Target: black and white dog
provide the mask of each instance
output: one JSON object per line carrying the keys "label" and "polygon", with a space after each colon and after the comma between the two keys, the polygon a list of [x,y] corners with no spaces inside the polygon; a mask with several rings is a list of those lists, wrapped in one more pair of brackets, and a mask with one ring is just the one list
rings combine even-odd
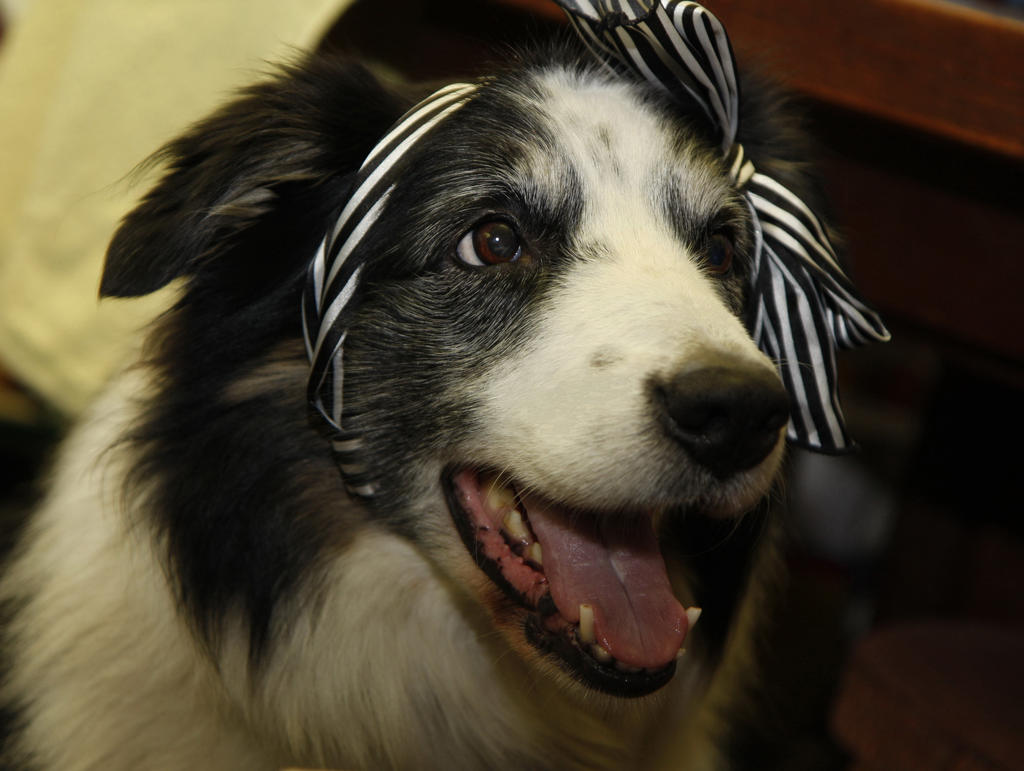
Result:
{"label": "black and white dog", "polygon": [[[354,769],[720,768],[716,747],[742,684],[752,676],[749,650],[775,561],[771,493],[782,463],[789,400],[773,365],[751,340],[744,319],[752,237],[751,216],[700,121],[650,86],[585,64],[574,50],[531,55],[481,83],[475,97],[425,139],[371,236],[363,296],[347,331],[344,390],[381,489],[370,503],[351,497],[306,398],[309,370],[299,309],[308,263],[368,151],[418,95],[389,90],[357,64],[314,58],[250,89],[163,151],[167,171],[112,239],[102,283],[104,296],[138,296],[179,280],[180,298],[155,324],[139,353],[64,444],[48,495],[26,524],[0,580],[6,619],[2,634],[3,767],[42,771],[211,769],[268,770],[294,765]],[[744,91],[742,143],[754,162],[809,200],[814,188],[784,109],[749,84]]]}

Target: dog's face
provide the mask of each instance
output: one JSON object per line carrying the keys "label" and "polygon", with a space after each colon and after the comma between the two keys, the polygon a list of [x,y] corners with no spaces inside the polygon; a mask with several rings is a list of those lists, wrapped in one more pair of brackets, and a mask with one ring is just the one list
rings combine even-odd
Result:
{"label": "dog's face", "polygon": [[[593,73],[550,68],[490,85],[442,126],[412,161],[407,180],[393,193],[370,247],[382,252],[379,278],[351,332],[346,357],[347,426],[368,438],[367,462],[381,471],[381,506],[399,521],[414,519],[408,531],[484,607],[510,644],[528,659],[557,661],[578,682],[619,695],[648,694],[668,681],[694,615],[677,599],[661,553],[666,521],[692,517],[739,517],[766,495],[780,464],[788,400],[770,361],[753,345],[741,319],[748,272],[749,215],[712,150],[647,89]],[[694,593],[676,576],[676,591],[694,603]],[[396,274],[396,259],[412,263]]]}
{"label": "dog's face", "polygon": [[[707,137],[647,86],[571,65],[545,63],[488,81],[408,157],[408,170],[360,248],[366,250],[365,290],[345,346],[345,423],[364,438],[363,464],[375,472],[381,490],[353,526],[374,522],[412,541],[463,598],[469,614],[494,626],[523,660],[566,686],[631,697],[648,694],[672,679],[680,649],[703,646],[687,633],[703,605],[708,648],[723,642],[757,529],[723,547],[738,521],[768,495],[781,463],[788,399],[771,363],[753,344],[743,324],[751,238],[749,213]],[[179,275],[189,276],[183,300],[162,332],[167,360],[193,357],[194,364],[167,372],[183,388],[206,388],[218,398],[244,373],[285,349],[300,350],[299,298],[305,266],[336,211],[363,156],[407,104],[358,75],[315,67],[264,86],[171,147],[172,172],[126,223],[111,249],[103,289],[108,294],[139,295]],[[303,414],[289,414],[279,422],[298,427],[305,452],[322,462],[330,446]],[[279,512],[262,520],[246,511],[247,528],[286,529]],[[297,449],[273,473],[309,474]],[[278,556],[289,572],[321,555]],[[195,558],[176,542],[171,520],[172,562]],[[294,379],[286,403],[295,405],[306,383]],[[221,591],[211,602],[226,602],[243,587]]]}

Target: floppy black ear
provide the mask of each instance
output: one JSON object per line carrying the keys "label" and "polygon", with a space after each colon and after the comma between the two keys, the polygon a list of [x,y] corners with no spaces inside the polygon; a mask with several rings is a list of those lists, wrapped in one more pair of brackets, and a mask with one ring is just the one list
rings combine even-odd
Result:
{"label": "floppy black ear", "polygon": [[272,237],[285,243],[286,229],[300,230],[321,228],[343,194],[349,178],[378,139],[405,108],[409,101],[385,89],[365,68],[348,61],[315,57],[301,64],[282,67],[266,81],[247,89],[235,100],[159,151],[152,160],[167,166],[162,179],[125,218],[108,248],[100,289],[100,296],[129,297],[153,292],[178,277],[235,270],[245,258],[247,239]]}

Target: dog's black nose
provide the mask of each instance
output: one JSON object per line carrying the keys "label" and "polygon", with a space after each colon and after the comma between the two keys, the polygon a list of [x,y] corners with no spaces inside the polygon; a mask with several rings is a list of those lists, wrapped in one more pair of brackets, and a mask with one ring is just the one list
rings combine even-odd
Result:
{"label": "dog's black nose", "polygon": [[756,465],[772,451],[789,416],[789,398],[778,376],[765,366],[737,358],[718,359],[712,364],[686,370],[655,386],[656,404],[668,433],[686,449],[692,458],[721,479]]}

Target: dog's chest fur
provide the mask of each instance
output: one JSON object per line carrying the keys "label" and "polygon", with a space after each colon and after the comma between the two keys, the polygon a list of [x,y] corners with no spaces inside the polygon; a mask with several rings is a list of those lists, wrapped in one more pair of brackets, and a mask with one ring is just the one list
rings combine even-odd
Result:
{"label": "dog's chest fur", "polygon": [[[353,67],[313,63],[257,88],[171,147],[169,177],[128,219],[111,252],[106,293],[139,295],[182,275],[181,302],[159,322],[139,361],[116,380],[59,454],[49,493],[26,527],[0,582],[8,619],[2,638],[7,667],[0,695],[11,719],[0,761],[22,769],[273,769],[289,764],[358,768],[711,768],[718,721],[705,706],[727,709],[733,682],[747,676],[746,642],[754,632],[747,578],[772,560],[744,544],[704,559],[714,587],[693,578],[706,566],[671,568],[681,593],[721,600],[669,687],[634,702],[586,690],[521,640],[521,623],[494,624],[511,606],[473,561],[453,527],[439,480],[448,464],[470,462],[508,470],[551,496],[608,511],[686,500],[734,517],[753,507],[770,486],[781,453],[720,483],[678,459],[650,418],[650,383],[709,353],[762,362],[741,321],[744,269],[723,280],[710,275],[700,259],[709,233],[728,225],[743,252],[745,214],[709,144],[648,89],[571,65],[549,65],[501,80],[430,147],[375,238],[382,259],[370,263],[371,287],[350,332],[349,404],[368,440],[367,461],[380,469],[386,492],[370,509],[348,498],[324,437],[309,422],[298,311],[305,266],[363,155],[406,104]],[[535,251],[530,269],[468,270],[453,257],[458,240],[477,220],[511,210]]]}

